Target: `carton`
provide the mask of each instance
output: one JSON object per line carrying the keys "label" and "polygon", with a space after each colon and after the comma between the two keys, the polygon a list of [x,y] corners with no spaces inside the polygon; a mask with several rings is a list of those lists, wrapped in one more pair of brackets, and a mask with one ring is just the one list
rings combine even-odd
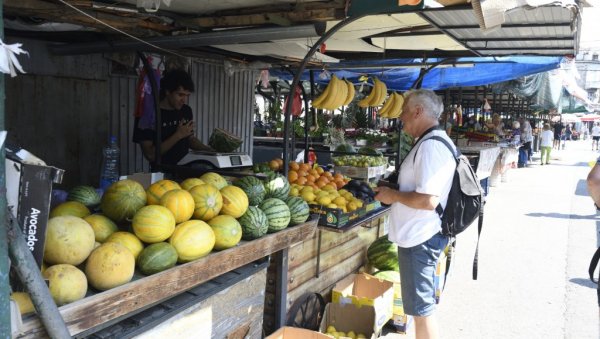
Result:
{"label": "carton", "polygon": [[27,245],[32,253],[37,264],[41,269],[47,224],[50,210],[50,203],[53,183],[61,183],[63,178],[64,170],[49,166],[43,161],[27,151],[16,146],[6,145],[6,173],[7,201],[9,213],[16,218],[16,223],[23,233]]}
{"label": "carton", "polygon": [[365,180],[375,178],[379,178],[385,174],[385,168],[384,164],[379,166],[369,167],[342,166],[334,166],[334,172],[339,173],[352,178],[357,179],[361,179]]}
{"label": "carton", "polygon": [[268,339],[331,339],[330,337],[322,333],[301,328],[287,327],[282,327],[270,335],[265,338]]}
{"label": "carton", "polygon": [[372,306],[374,310],[375,322],[374,332],[379,332],[388,320],[392,318],[394,301],[394,287],[392,282],[364,273],[350,275],[339,282],[333,287],[332,294],[332,302],[335,304],[353,304],[359,306]]}
{"label": "carton", "polygon": [[125,176],[122,176],[118,179],[122,180],[127,179],[133,180],[139,182],[146,190],[152,184],[160,180],[164,179],[164,173],[160,172],[155,172],[153,173],[136,173]]}
{"label": "carton", "polygon": [[439,304],[440,299],[443,291],[445,279],[446,265],[446,261],[447,257],[443,251],[438,260],[436,267],[436,271],[434,276],[435,296],[436,300],[436,304]]}
{"label": "carton", "polygon": [[[352,304],[348,304],[328,303],[325,308],[323,317],[319,329],[321,333],[326,333],[329,326],[334,326],[337,332],[341,332],[348,333],[349,331],[353,331],[357,334],[361,333],[365,335],[366,338],[376,339],[380,332],[375,330],[375,310],[373,306],[364,305],[360,306]],[[338,338],[349,338],[347,337],[341,336]]]}
{"label": "carton", "polygon": [[319,214],[319,219],[318,224],[323,226],[327,226],[337,228],[341,228],[345,226],[352,221],[362,217],[365,215],[365,207],[360,208],[350,212],[344,213],[342,209],[338,208],[328,208],[324,206],[313,204],[309,204],[310,212],[315,214]]}

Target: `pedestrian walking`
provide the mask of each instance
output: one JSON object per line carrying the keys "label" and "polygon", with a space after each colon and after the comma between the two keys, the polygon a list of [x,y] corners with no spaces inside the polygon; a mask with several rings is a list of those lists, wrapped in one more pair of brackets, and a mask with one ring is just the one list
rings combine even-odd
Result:
{"label": "pedestrian walking", "polygon": [[[551,153],[554,136],[553,132],[552,132],[549,124],[545,122],[541,136],[540,149],[541,147],[541,165],[548,165],[550,160],[550,153]],[[543,160],[545,156],[545,161]]]}
{"label": "pedestrian walking", "polygon": [[599,122],[595,122],[591,132],[592,138],[592,150],[598,150],[598,146],[600,139],[600,124]]}

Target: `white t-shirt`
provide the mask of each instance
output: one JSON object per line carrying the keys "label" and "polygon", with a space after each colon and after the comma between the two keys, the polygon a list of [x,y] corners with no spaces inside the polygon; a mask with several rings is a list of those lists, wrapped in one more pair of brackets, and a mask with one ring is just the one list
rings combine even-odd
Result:
{"label": "white t-shirt", "polygon": [[554,138],[554,133],[550,130],[546,130],[541,133],[541,139],[540,146],[543,147],[552,147]]}
{"label": "white t-shirt", "polygon": [[596,125],[594,126],[593,127],[591,133],[592,136],[600,136],[600,126]]}
{"label": "white t-shirt", "polygon": [[[405,192],[416,192],[440,197],[442,208],[446,205],[456,166],[456,161],[446,146],[440,140],[426,140],[431,136],[436,135],[441,136],[453,144],[444,131],[436,130],[427,135],[414,146],[400,167],[400,174],[398,180],[399,190]],[[389,239],[402,248],[409,248],[425,242],[441,230],[441,219],[435,210],[424,210],[411,208],[401,203],[392,203],[391,209]]]}

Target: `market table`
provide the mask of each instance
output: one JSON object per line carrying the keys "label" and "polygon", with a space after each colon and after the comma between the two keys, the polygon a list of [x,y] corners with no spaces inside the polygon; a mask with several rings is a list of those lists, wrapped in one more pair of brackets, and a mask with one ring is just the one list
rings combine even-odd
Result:
{"label": "market table", "polygon": [[[306,223],[287,228],[283,230],[252,241],[242,241],[238,246],[222,251],[214,252],[203,258],[185,264],[179,265],[165,271],[149,276],[139,276],[138,279],[121,286],[99,293],[95,294],[73,303],[62,306],[59,310],[72,336],[92,330],[97,327],[101,328],[144,310],[149,307],[201,284],[209,280],[242,266],[284,249],[313,236],[316,230],[318,218],[312,218]],[[32,315],[24,320],[24,327],[21,338],[37,338],[46,336],[44,327],[37,316]]]}

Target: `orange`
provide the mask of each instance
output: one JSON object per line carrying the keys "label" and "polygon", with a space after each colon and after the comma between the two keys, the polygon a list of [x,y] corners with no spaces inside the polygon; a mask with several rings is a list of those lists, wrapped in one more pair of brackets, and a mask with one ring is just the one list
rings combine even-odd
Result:
{"label": "orange", "polygon": [[294,161],[292,161],[289,163],[289,167],[291,170],[298,171],[300,167],[299,164]]}
{"label": "orange", "polygon": [[325,176],[330,179],[334,177],[333,176],[331,172],[325,172],[324,171],[323,176]]}
{"label": "orange", "polygon": [[343,180],[339,179],[341,180],[335,180],[334,182],[337,188],[337,189],[341,189],[346,184]]}
{"label": "orange", "polygon": [[311,183],[310,186],[314,188],[312,189],[316,189],[319,188],[315,183]]}
{"label": "orange", "polygon": [[297,172],[299,178],[301,177],[305,177],[307,176],[307,172],[301,169],[300,168]]}
{"label": "orange", "polygon": [[309,175],[306,176],[306,179],[308,183],[314,183],[316,179],[315,177],[309,174]]}
{"label": "orange", "polygon": [[332,190],[337,190],[338,188],[336,184],[336,182],[333,182],[333,181],[329,183],[324,186],[325,189],[327,186],[331,187]]}
{"label": "orange", "polygon": [[323,182],[325,184],[329,183],[329,179],[325,177],[320,177],[316,180],[317,184],[319,182]]}
{"label": "orange", "polygon": [[318,181],[316,184],[318,188],[321,188],[325,186],[326,184],[326,183],[322,181]]}
{"label": "orange", "polygon": [[269,165],[270,169],[274,171],[278,171],[279,169],[279,163],[275,160],[271,160],[269,163]]}
{"label": "orange", "polygon": [[278,164],[280,168],[283,167],[283,160],[281,158],[277,158],[275,159],[274,159]]}
{"label": "orange", "polygon": [[307,181],[307,178],[303,176],[299,176],[296,181],[295,183],[299,185],[305,185]]}
{"label": "orange", "polygon": [[316,178],[320,176],[316,169],[312,169],[308,171],[308,173]]}
{"label": "orange", "polygon": [[324,171],[325,170],[321,167],[317,167],[316,170],[319,174],[322,174]]}
{"label": "orange", "polygon": [[288,173],[288,181],[291,183],[293,183],[297,181],[298,177],[298,173],[295,171],[294,170],[290,170]]}
{"label": "orange", "polygon": [[335,175],[333,176],[335,180],[339,180],[343,179],[343,175],[339,173],[335,173],[337,174],[333,174]]}
{"label": "orange", "polygon": [[300,169],[306,172],[308,172],[311,168],[310,169],[310,164],[304,163],[300,163],[299,165]]}

